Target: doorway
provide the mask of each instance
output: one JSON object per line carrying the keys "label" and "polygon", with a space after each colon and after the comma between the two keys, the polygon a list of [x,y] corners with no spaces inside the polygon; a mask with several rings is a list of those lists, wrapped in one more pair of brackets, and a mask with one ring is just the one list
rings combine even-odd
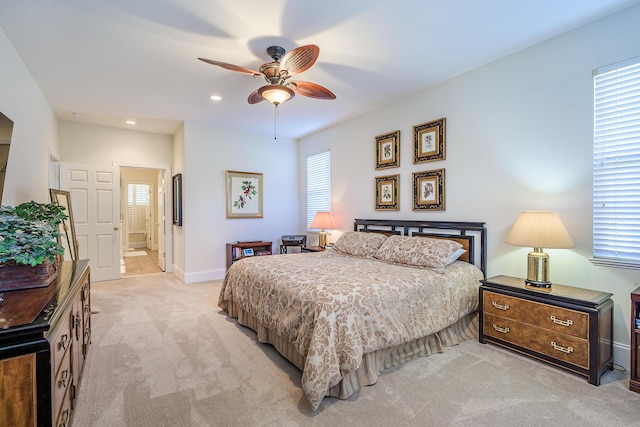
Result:
{"label": "doorway", "polygon": [[165,270],[163,262],[164,258],[161,248],[164,225],[163,207],[164,181],[164,170],[139,167],[120,167],[121,218],[121,249],[120,272],[122,277],[146,274],[159,273]]}

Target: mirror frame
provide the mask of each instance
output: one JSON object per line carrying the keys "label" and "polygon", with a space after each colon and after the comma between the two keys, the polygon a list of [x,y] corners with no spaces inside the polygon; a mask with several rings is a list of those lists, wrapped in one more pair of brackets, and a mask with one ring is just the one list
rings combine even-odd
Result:
{"label": "mirror frame", "polygon": [[76,236],[75,227],[72,210],[70,192],[67,191],[50,188],[50,195],[52,203],[65,208],[68,218],[59,225],[59,233],[58,240],[59,244],[63,246],[65,250],[63,257],[63,260],[68,261],[68,260],[75,261],[78,259],[78,242]]}

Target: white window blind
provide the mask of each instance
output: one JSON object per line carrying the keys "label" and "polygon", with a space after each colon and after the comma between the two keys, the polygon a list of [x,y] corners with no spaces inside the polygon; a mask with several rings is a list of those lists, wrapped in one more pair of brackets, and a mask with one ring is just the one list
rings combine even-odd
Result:
{"label": "white window blind", "polygon": [[640,57],[594,71],[594,128],[593,241],[594,263],[629,268],[640,268]]}
{"label": "white window blind", "polygon": [[129,232],[134,233],[147,233],[147,219],[149,215],[150,195],[150,186],[147,184],[128,184],[127,222]]}
{"label": "white window blind", "polygon": [[307,229],[309,229],[317,211],[331,211],[331,160],[330,151],[325,151],[314,155],[307,156]]}

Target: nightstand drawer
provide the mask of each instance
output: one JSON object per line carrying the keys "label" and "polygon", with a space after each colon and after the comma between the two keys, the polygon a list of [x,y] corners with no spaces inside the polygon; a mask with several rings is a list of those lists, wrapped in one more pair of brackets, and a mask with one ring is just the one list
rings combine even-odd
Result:
{"label": "nightstand drawer", "polygon": [[484,312],[484,334],[537,352],[559,360],[567,362],[585,369],[589,369],[589,344],[588,340],[577,338],[573,336],[548,330],[506,318]]}
{"label": "nightstand drawer", "polygon": [[489,313],[532,325],[552,331],[558,332],[580,338],[589,339],[588,335],[589,317],[587,313],[581,312],[500,294],[488,291],[484,292],[483,307],[484,313]]}

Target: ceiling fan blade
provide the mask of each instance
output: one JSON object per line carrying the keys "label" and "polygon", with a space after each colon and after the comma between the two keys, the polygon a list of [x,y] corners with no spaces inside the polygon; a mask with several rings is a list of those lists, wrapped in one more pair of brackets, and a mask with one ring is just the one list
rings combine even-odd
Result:
{"label": "ceiling fan blade", "polygon": [[329,90],[322,86],[315,83],[302,81],[296,81],[290,82],[287,86],[289,87],[297,94],[312,98],[319,99],[331,100],[336,98],[335,94]]}
{"label": "ceiling fan blade", "polygon": [[315,45],[305,45],[292,50],[285,55],[280,62],[280,70],[286,70],[289,76],[301,73],[311,67],[316,61],[319,55],[319,47]]}
{"label": "ceiling fan blade", "polygon": [[258,89],[257,89],[251,93],[248,98],[248,103],[251,104],[256,104],[265,100],[265,98],[260,94]]}
{"label": "ceiling fan blade", "polygon": [[230,64],[224,62],[212,60],[204,58],[197,58],[204,62],[224,68],[233,71],[254,76],[263,76],[260,72],[249,69],[241,66]]}

